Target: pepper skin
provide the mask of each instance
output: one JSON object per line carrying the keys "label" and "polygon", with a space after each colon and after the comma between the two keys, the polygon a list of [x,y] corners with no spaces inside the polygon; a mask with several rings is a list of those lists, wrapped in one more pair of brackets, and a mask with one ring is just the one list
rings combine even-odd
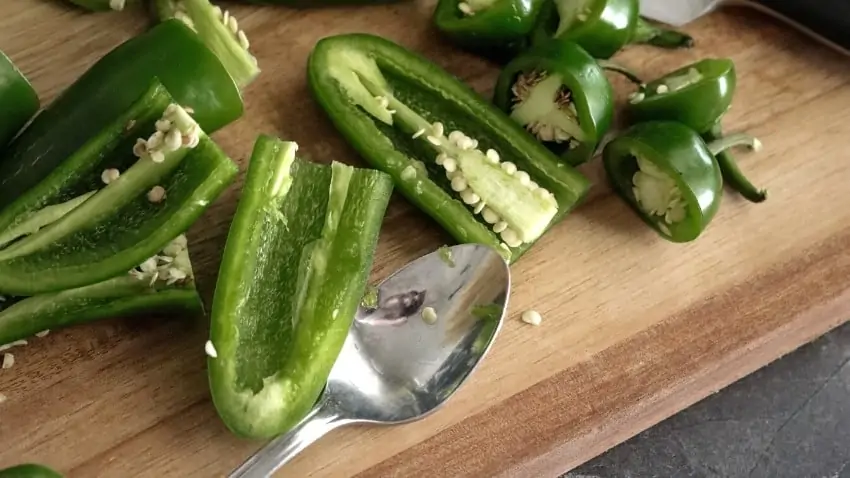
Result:
{"label": "pepper skin", "polygon": [[[547,77],[559,76],[558,96],[568,94],[570,106],[576,112],[569,118],[559,118],[575,122],[581,133],[580,139],[574,135],[569,139],[556,142],[550,137],[537,136],[547,147],[560,156],[569,164],[574,166],[585,162],[591,158],[598,144],[609,129],[613,116],[614,93],[611,85],[597,61],[575,43],[562,39],[553,39],[533,47],[513,60],[502,70],[494,91],[494,103],[504,111],[514,117],[523,103],[519,101],[518,81],[520,77],[546,72]],[[557,114],[565,115],[569,110],[566,105],[556,105],[556,97],[550,95],[551,100],[545,105],[557,109]],[[522,125],[534,132],[535,122]]]}
{"label": "pepper skin", "polygon": [[429,215],[461,243],[473,242],[485,244],[500,250],[509,261],[515,261],[547,230],[581,202],[589,188],[588,180],[561,161],[508,116],[469,87],[428,60],[385,39],[368,34],[350,34],[325,38],[316,45],[309,59],[308,78],[312,93],[339,131],[370,165],[390,175],[399,191],[416,206]]}
{"label": "pepper skin", "polygon": [[655,27],[645,22],[639,15],[639,0],[554,0],[546,3],[540,15],[533,36],[534,43],[538,43],[550,38],[564,38],[576,42],[596,58],[607,59],[611,57],[627,45],[633,43],[647,43],[666,48],[691,47],[694,40],[685,34]]}
{"label": "pepper skin", "polygon": [[51,173],[56,167],[121,114],[147,90],[155,77],[160,81],[179,104],[190,107],[194,110],[194,117],[206,133],[210,134],[242,116],[243,106],[238,88],[218,59],[187,26],[177,20],[168,20],[120,45],[97,62],[32,121],[0,157],[0,209],[4,208]]}
{"label": "pepper skin", "polygon": [[4,53],[0,50],[0,108],[3,112],[0,116],[0,158],[4,146],[8,144],[38,110],[40,106],[40,101],[34,89],[27,79]]}
{"label": "pepper skin", "polygon": [[209,381],[214,404],[226,426],[240,437],[269,438],[285,433],[308,413],[321,393],[347,335],[367,283],[381,226],[393,185],[388,175],[372,169],[357,169],[334,161],[330,166],[303,161],[294,157],[298,145],[262,135],[256,142],[239,205],[229,232],[213,301],[210,338],[216,355],[208,358]]}
{"label": "pepper skin", "polygon": [[435,9],[433,17],[434,24],[439,31],[454,43],[468,50],[502,63],[508,61],[526,47],[529,41],[529,36],[536,24],[537,18],[546,0],[476,0],[472,1],[454,0],[439,0]]}
{"label": "pepper skin", "polygon": [[0,470],[0,478],[63,478],[63,475],[44,465],[29,463],[14,466]]}

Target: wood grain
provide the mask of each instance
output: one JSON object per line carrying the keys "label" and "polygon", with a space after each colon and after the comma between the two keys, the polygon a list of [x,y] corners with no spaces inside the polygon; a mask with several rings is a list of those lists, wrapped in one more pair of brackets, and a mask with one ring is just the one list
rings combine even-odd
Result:
{"label": "wood grain", "polygon": [[[850,175],[845,141],[850,131],[850,70],[844,58],[770,20],[742,10],[711,15],[688,28],[700,44],[695,50],[675,52],[633,47],[616,58],[647,78],[703,56],[729,56],[737,62],[739,90],[725,124],[727,130],[745,130],[760,137],[767,148],[759,155],[741,155],[742,167],[771,193],[769,201],[755,206],[730,193],[707,233],[694,244],[676,245],[659,240],[608,189],[597,163],[582,168],[596,182],[588,202],[547,235],[515,268],[511,315],[486,362],[443,410],[421,422],[393,428],[353,427],[336,431],[287,466],[282,476],[365,476],[540,477],[560,474],[808,341],[850,318],[850,208],[845,207]],[[175,476],[223,476],[262,444],[235,439],[218,420],[208,395],[203,347],[208,331],[205,320],[155,319],[115,320],[55,332],[15,350],[16,367],[0,372],[0,391],[9,397],[0,407],[0,467],[28,460],[48,463],[72,477]],[[214,137],[243,166],[258,132],[299,141],[306,156],[318,161],[339,160],[363,166],[309,97],[305,82],[305,59],[317,39],[335,33],[362,31],[381,34],[422,53],[488,95],[495,80],[496,68],[445,43],[430,28],[433,0],[383,6],[296,11],[283,8],[233,6],[264,72],[245,93],[246,115]],[[51,99],[104,53],[148,25],[142,12],[86,15],[52,1],[6,0],[0,3],[0,45],[30,77],[45,101]],[[376,280],[449,239],[423,215],[397,197],[386,216],[373,275]],[[239,193],[240,179],[189,232],[193,257],[205,297],[210,296],[228,224]],[[525,326],[516,317],[530,306],[544,314],[540,328]],[[621,79],[614,79],[621,97],[627,89]]]}

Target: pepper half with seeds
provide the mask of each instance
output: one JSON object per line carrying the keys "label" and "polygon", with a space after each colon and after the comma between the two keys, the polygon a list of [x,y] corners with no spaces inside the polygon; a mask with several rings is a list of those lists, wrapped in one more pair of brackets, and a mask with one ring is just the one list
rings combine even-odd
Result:
{"label": "pepper half with seeds", "polygon": [[176,103],[190,109],[202,129],[209,134],[242,116],[243,106],[238,88],[219,60],[201,41],[195,33],[178,20],[168,20],[117,47],[98,61],[32,121],[0,157],[0,211],[44,179],[71,155],[80,150],[89,139],[102,131],[133,104],[148,89],[155,78],[166,87]]}
{"label": "pepper half with seeds", "polygon": [[[734,63],[729,59],[719,59],[709,58],[687,65],[648,83],[629,96],[628,112],[633,121],[666,120],[677,121],[690,127],[702,134],[708,142],[723,138],[721,120],[731,106],[736,88],[737,78]],[[741,171],[731,153],[725,151],[716,156],[726,183],[752,202],[763,202],[766,198],[766,191],[753,185]]]}
{"label": "pepper half with seeds", "polygon": [[538,43],[550,38],[562,38],[571,40],[579,44],[595,57],[605,59],[610,58],[628,44],[635,43],[650,44],[665,48],[693,47],[693,39],[686,34],[653,26],[639,16],[639,0],[553,0],[545,5],[540,15],[533,36],[533,42]]}
{"label": "pepper half with seeds", "polygon": [[63,478],[63,475],[49,467],[41,464],[28,463],[10,467],[5,469],[0,470],[0,478]]}
{"label": "pepper half with seeds", "polygon": [[469,50],[500,61],[506,61],[525,48],[545,0],[440,0],[435,9],[433,19],[436,28],[444,35],[456,44]]}
{"label": "pepper half with seeds", "polygon": [[175,18],[181,21],[196,32],[207,47],[215,53],[240,88],[244,88],[254,80],[260,72],[256,59],[249,51],[250,43],[244,31],[239,28],[238,21],[230,12],[212,4],[207,0],[154,0],[155,7],[159,20],[165,20]]}
{"label": "pepper half with seeds", "polygon": [[232,432],[244,437],[269,438],[285,432],[307,414],[320,394],[345,339],[366,286],[381,225],[392,190],[391,178],[377,170],[353,168],[334,161],[329,167],[296,159],[297,144],[262,135],[256,142],[239,204],[229,232],[213,302],[208,364],[211,393],[219,415]]}
{"label": "pepper half with seeds", "polygon": [[556,157],[509,117],[466,85],[428,60],[385,39],[367,34],[349,34],[325,38],[318,42],[309,59],[309,83],[314,96],[343,136],[372,166],[389,174],[402,194],[446,229],[457,241],[485,244],[500,250],[507,259],[515,261],[554,224],[580,203],[589,189],[588,180]]}
{"label": "pepper half with seeds", "polygon": [[638,214],[641,218],[664,238],[673,242],[688,242],[694,240],[704,231],[719,209],[721,200],[723,179],[715,156],[729,148],[741,145],[756,145],[749,136],[731,136],[719,141],[706,144],[696,131],[678,122],[666,121],[652,121],[634,125],[605,146],[603,153],[603,165],[614,189]]}
{"label": "pepper half with seeds", "polygon": [[595,59],[575,43],[561,39],[553,39],[533,47],[517,57],[502,70],[494,91],[494,103],[554,152],[560,155],[568,164],[577,165],[590,159],[602,138],[607,132],[612,121],[614,97],[613,88]]}
{"label": "pepper half with seeds", "polygon": [[[0,294],[33,295],[84,286],[108,279],[145,260],[190,226],[232,181],[238,171],[236,165],[211,141],[183,107],[166,101],[160,111],[161,116],[150,129],[148,138],[137,138],[135,146],[125,145],[124,154],[138,159],[116,178],[64,214],[41,221],[46,224],[30,235],[16,240],[0,251]],[[168,94],[162,86],[150,89],[151,98]],[[43,210],[31,212],[28,218],[38,218]],[[142,104],[156,104],[155,99],[141,100]],[[49,190],[38,185],[38,190]]]}
{"label": "pepper half with seeds", "polygon": [[16,135],[39,109],[40,102],[36,92],[24,75],[4,53],[0,50],[0,108],[2,112],[0,116],[0,151]]}
{"label": "pepper half with seeds", "polygon": [[0,344],[6,344],[33,336],[45,330],[51,330],[113,317],[127,317],[141,313],[150,314],[157,313],[202,315],[203,307],[195,286],[194,277],[184,236],[179,236],[155,256],[148,259],[136,268],[110,279],[87,286],[22,298],[8,298],[0,304]]}

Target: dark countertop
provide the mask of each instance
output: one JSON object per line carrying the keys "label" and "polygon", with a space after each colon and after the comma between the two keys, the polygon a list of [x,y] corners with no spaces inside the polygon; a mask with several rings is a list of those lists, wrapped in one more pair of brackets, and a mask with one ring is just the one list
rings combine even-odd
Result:
{"label": "dark countertop", "polygon": [[850,323],[845,325],[698,403],[567,474],[563,478],[688,478],[741,477],[768,478],[850,478]]}

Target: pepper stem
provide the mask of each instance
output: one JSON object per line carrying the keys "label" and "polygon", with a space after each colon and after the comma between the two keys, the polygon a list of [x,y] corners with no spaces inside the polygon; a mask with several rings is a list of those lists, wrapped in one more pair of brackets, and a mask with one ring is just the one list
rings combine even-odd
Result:
{"label": "pepper stem", "polygon": [[638,44],[647,44],[663,48],[673,49],[682,48],[690,48],[694,46],[695,42],[693,38],[685,33],[670,29],[661,28],[652,24],[639,17],[637,24],[631,43]]}
{"label": "pepper stem", "polygon": [[715,157],[725,182],[732,188],[748,200],[755,203],[759,203],[767,200],[767,190],[755,187],[739,168],[735,159],[728,149],[736,146],[745,145],[757,152],[761,149],[761,143],[757,138],[744,134],[735,134],[723,138],[720,126],[716,125],[706,134],[706,138],[712,142],[707,145],[709,149]]}
{"label": "pepper stem", "polygon": [[633,83],[640,86],[644,85],[644,81],[640,78],[632,71],[628,68],[624,66],[609,60],[600,59],[596,61],[602,69],[620,74]]}

